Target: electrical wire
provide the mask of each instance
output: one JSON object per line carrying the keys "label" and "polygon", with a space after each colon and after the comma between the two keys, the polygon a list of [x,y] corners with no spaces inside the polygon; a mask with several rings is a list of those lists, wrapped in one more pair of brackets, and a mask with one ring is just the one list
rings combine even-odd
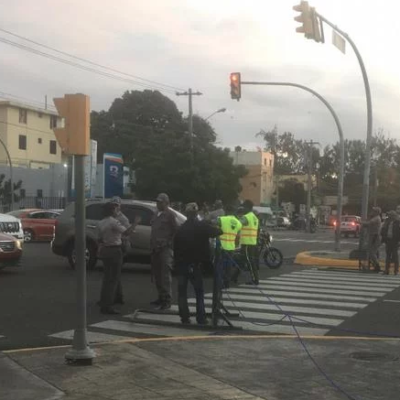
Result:
{"label": "electrical wire", "polygon": [[3,121],[0,121],[0,124],[12,126],[20,128],[21,131],[26,130],[34,131],[36,132],[48,134],[51,133],[51,130],[47,131],[37,130],[39,129],[29,128],[28,126],[24,126],[7,122]]}
{"label": "electrical wire", "polygon": [[[8,100],[15,98],[16,99],[19,101],[23,100],[24,101],[28,100],[30,102],[25,104],[28,104],[26,105],[40,104],[44,110],[46,110],[47,109],[42,106],[45,106],[45,104],[46,103],[35,100],[28,98],[1,91],[0,92],[0,98],[2,98]],[[50,104],[46,106],[48,107],[47,108],[51,108],[55,110],[55,107]],[[37,107],[36,105],[34,106]]]}
{"label": "electrical wire", "polygon": [[74,67],[85,71],[94,73],[99,75],[105,77],[127,83],[147,89],[156,90],[167,92],[175,94],[175,91],[171,89],[161,87],[157,87],[130,79],[121,77],[114,74],[109,73],[87,66],[53,55],[19,43],[15,42],[9,40],[4,38],[0,38],[0,42],[4,43],[28,52],[34,54]]}
{"label": "electrical wire", "polygon": [[76,56],[72,54],[59,50],[55,48],[22,36],[2,28],[0,28],[0,32],[1,31],[7,34],[26,41],[36,45],[69,57],[86,63],[94,66],[108,70],[112,72],[127,76],[136,79],[159,86],[180,91],[183,91],[184,89],[165,84],[155,81],[143,78],[139,76],[131,74],[126,73],[113,68],[102,65],[81,57]]}

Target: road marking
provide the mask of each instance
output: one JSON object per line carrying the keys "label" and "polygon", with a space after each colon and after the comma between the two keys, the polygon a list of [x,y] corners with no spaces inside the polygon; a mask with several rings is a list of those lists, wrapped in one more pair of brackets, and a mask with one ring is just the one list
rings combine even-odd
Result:
{"label": "road marking", "polygon": [[[111,341],[115,340],[126,339],[126,336],[121,336],[102,333],[90,331],[87,331],[87,339],[89,343],[98,343]],[[52,337],[61,339],[72,340],[74,336],[74,330],[69,330],[67,331],[61,332],[54,334],[48,336]]]}
{"label": "road marking", "polygon": [[[264,292],[269,295],[277,296],[277,297],[281,296],[297,298],[310,298],[325,299],[359,301],[372,302],[376,301],[376,297],[358,297],[342,295],[332,295],[321,293],[322,294],[310,293],[306,293],[295,291],[286,292],[286,291],[265,290]],[[235,293],[258,294],[261,292],[255,288],[247,289],[239,288],[232,288],[227,290],[230,293]]]}
{"label": "road marking", "polygon": [[300,272],[308,274],[322,274],[328,276],[348,277],[352,275],[361,277],[359,279],[365,279],[373,281],[377,280],[383,280],[395,282],[400,281],[400,275],[392,275],[384,276],[379,274],[373,273],[367,274],[360,271],[354,270],[353,271],[349,270],[348,272],[330,271],[325,269],[323,270],[316,269],[305,269],[304,270],[295,272],[296,273]]}
{"label": "road marking", "polygon": [[329,273],[333,276],[327,276],[328,274],[323,275],[317,273],[313,274],[300,272],[294,272],[291,274],[280,275],[283,276],[288,276],[290,275],[295,277],[313,279],[324,280],[329,281],[360,282],[368,284],[380,285],[382,284],[387,286],[396,287],[400,285],[400,282],[391,281],[387,279],[383,278],[375,277],[375,279],[370,279],[361,277],[349,277],[335,276],[334,273]]}
{"label": "road marking", "polygon": [[[192,336],[199,336],[204,335],[204,331],[196,331],[192,329],[187,329],[156,325],[151,325],[132,322],[112,320],[107,320],[109,321],[105,321],[91,325],[91,327],[109,329],[116,331],[120,331],[128,333],[139,333],[156,335],[161,336],[181,336],[185,335]],[[177,322],[181,322],[179,318]],[[125,317],[131,317],[130,315]],[[156,314],[157,316],[160,314]]]}
{"label": "road marking", "polygon": [[[361,309],[367,306],[369,304],[361,303],[348,303],[331,301],[313,300],[302,299],[286,298],[278,298],[272,297],[268,292],[268,296],[272,299],[273,302],[280,304],[290,304],[294,303],[297,304],[329,306],[337,307],[350,308]],[[249,300],[255,302],[272,304],[266,295],[262,296],[261,292],[259,296],[249,296],[237,294],[234,294],[228,291],[223,293],[230,297],[224,297],[230,300]],[[204,298],[212,298],[212,294],[206,294]]]}
{"label": "road marking", "polygon": [[[246,309],[265,310],[289,313],[296,313],[313,314],[330,316],[349,317],[355,316],[356,312],[350,311],[332,309],[318,308],[301,307],[293,306],[280,306],[280,311],[276,305],[269,303],[258,304],[256,303],[248,303],[239,301],[229,300],[224,299],[223,303],[225,307],[230,307],[236,309]],[[212,299],[205,299],[205,305],[212,305]],[[188,302],[190,304],[195,304],[196,300],[194,299],[189,299]]]}
{"label": "road marking", "polygon": [[385,302],[400,303],[400,300],[382,300]]}
{"label": "road marking", "polygon": [[296,286],[296,289],[303,287],[323,288],[342,289],[351,289],[355,291],[364,290],[368,290],[369,291],[382,293],[382,295],[393,290],[390,288],[376,288],[365,286],[359,286],[355,285],[350,287],[349,285],[344,287],[340,285],[336,285],[332,284],[333,285],[318,283],[312,283],[304,282],[297,280],[292,280],[285,278],[279,278],[271,277],[268,281],[264,280],[260,280],[260,286],[262,287],[264,283],[269,284],[275,282],[279,284],[284,284],[290,286]]}
{"label": "road marking", "polygon": [[[345,282],[327,279],[326,281],[324,277],[318,278],[311,278],[304,276],[300,277],[288,275],[281,275],[278,277],[273,277],[269,279],[274,280],[280,280],[297,282],[301,285],[304,283],[309,283],[315,285],[329,285],[329,287],[335,287],[335,285],[345,289],[348,288],[363,288],[368,289],[374,291],[388,291],[393,290],[399,286],[398,284],[387,284],[367,282],[361,282],[353,281],[349,282],[343,281]],[[262,281],[266,283],[266,280]]]}
{"label": "road marking", "polygon": [[[231,319],[231,323],[235,326],[245,327],[250,330],[277,333],[293,333],[293,329],[291,325],[280,324],[258,323],[255,321],[246,321],[234,319]],[[149,321],[150,322],[162,321],[172,323],[180,323],[180,319],[178,315],[164,314],[163,315],[157,314],[140,314],[140,319]],[[251,319],[257,319],[263,321],[280,321],[284,315],[278,314],[269,314],[257,312],[241,311],[243,317]],[[308,321],[318,325],[335,326],[343,322],[343,320],[322,318],[304,317]],[[326,330],[315,328],[307,328],[319,335],[324,334],[328,331]],[[296,327],[300,328],[303,323],[302,329],[305,329],[304,323],[296,321]],[[190,312],[195,312],[195,306],[190,306],[189,308]],[[170,308],[174,311],[178,309],[176,305]],[[211,326],[210,327],[210,332],[215,332]],[[206,312],[211,312],[211,309],[206,309]],[[204,331],[201,332],[204,336]]]}
{"label": "road marking", "polygon": [[[325,240],[311,239],[287,238],[283,238],[273,237],[273,241],[276,242],[295,242],[314,243],[329,244],[333,244],[336,242],[333,240]],[[351,244],[358,245],[358,241],[341,241],[342,244]]]}
{"label": "road marking", "polygon": [[[275,290],[278,289],[286,291],[291,291],[294,289],[297,291],[305,292],[318,293],[341,294],[357,296],[370,296],[372,292],[366,291],[362,292],[362,291],[347,290],[327,289],[321,288],[317,288],[299,287],[293,288],[290,284],[289,286],[283,283],[279,282],[272,282],[271,284],[267,284],[259,285],[254,288],[255,290],[264,289],[271,289]],[[384,292],[381,293],[375,292],[374,295],[379,297],[387,294]]]}

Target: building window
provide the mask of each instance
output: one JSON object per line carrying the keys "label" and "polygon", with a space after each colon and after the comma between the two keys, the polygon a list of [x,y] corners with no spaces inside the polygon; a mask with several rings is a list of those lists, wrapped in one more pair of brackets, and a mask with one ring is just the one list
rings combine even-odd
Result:
{"label": "building window", "polygon": [[25,198],[26,194],[26,190],[24,189],[20,189],[20,196],[21,198]]}
{"label": "building window", "polygon": [[269,162],[269,166],[272,167],[272,159],[270,159]]}
{"label": "building window", "polygon": [[25,109],[19,109],[19,123],[23,124],[27,124],[27,110]]}
{"label": "building window", "polygon": [[43,190],[41,189],[37,189],[37,196],[38,198],[42,198],[43,196]]}
{"label": "building window", "polygon": [[22,150],[26,150],[27,148],[27,139],[26,135],[19,135],[19,149]]}
{"label": "building window", "polygon": [[50,140],[50,154],[55,154],[53,155],[57,154],[57,142],[54,140]]}
{"label": "building window", "polygon": [[264,162],[265,167],[267,164],[267,159],[265,157]]}
{"label": "building window", "polygon": [[57,116],[50,116],[50,129],[53,129],[57,127]]}
{"label": "building window", "polygon": [[38,138],[38,144],[42,144],[42,138]]}

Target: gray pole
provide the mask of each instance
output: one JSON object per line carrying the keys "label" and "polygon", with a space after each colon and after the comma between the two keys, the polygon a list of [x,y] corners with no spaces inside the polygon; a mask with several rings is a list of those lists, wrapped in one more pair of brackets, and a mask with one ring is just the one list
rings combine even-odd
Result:
{"label": "gray pole", "polygon": [[285,86],[296,87],[304,90],[311,93],[324,103],[331,113],[335,121],[338,130],[340,142],[340,164],[339,173],[338,188],[337,211],[337,224],[335,240],[335,251],[340,251],[341,227],[340,220],[341,222],[342,208],[343,189],[344,175],[344,140],[342,128],[338,117],[336,113],[332,107],[327,100],[318,93],[308,87],[299,84],[284,82],[246,82],[242,81],[241,84],[254,85],[281,86]]}
{"label": "gray pole", "polygon": [[10,208],[12,212],[14,209],[14,189],[13,170],[12,161],[8,150],[5,144],[1,138],[0,141],[0,142],[3,147],[5,151],[9,162],[10,170],[10,189],[11,195]]}
{"label": "gray pole", "polygon": [[[369,81],[363,60],[355,44],[349,36],[349,35],[340,29],[320,14],[316,13],[319,18],[330,26],[336,31],[340,33],[350,44],[357,57],[361,70],[365,88],[367,108],[367,132],[365,152],[365,163],[363,180],[362,203],[362,210],[361,215],[363,220],[366,220],[368,215],[369,187],[369,183],[371,160],[372,127],[373,123],[371,95]],[[365,236],[361,235],[360,240],[361,242]]]}
{"label": "gray pole", "polygon": [[190,148],[192,152],[193,150],[193,117],[192,98],[192,90],[190,87],[188,91],[189,103],[189,108],[188,125],[190,140]]}
{"label": "gray pole", "polygon": [[80,155],[75,155],[74,159],[75,165],[75,191],[76,195],[75,208],[75,242],[76,264],[77,294],[77,315],[76,328],[74,332],[73,344],[71,349],[66,353],[65,358],[72,362],[86,364],[91,364],[95,354],[93,350],[88,347],[86,325],[87,327],[86,298],[86,262],[85,258],[86,244],[85,219],[86,221],[85,204],[84,169],[84,156]]}
{"label": "gray pole", "polygon": [[308,167],[308,179],[307,196],[306,217],[307,228],[307,232],[310,233],[311,231],[310,217],[311,207],[311,198],[312,176],[312,156],[313,142],[312,140],[309,144],[307,161]]}

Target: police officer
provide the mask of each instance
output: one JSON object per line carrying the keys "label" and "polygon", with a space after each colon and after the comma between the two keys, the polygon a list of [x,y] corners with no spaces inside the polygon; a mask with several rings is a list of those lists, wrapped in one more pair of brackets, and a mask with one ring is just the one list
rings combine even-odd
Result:
{"label": "police officer", "polygon": [[151,222],[151,259],[152,273],[155,281],[158,294],[158,298],[150,304],[157,306],[161,310],[166,310],[171,307],[172,291],[172,278],[171,274],[173,258],[173,253],[172,249],[173,243],[173,239],[178,227],[174,213],[169,207],[170,202],[168,194],[162,193],[157,196],[156,202],[157,204],[157,210]]}
{"label": "police officer", "polygon": [[226,207],[226,215],[218,217],[218,223],[223,233],[219,238],[219,240],[222,252],[221,253],[221,262],[223,266],[223,279],[224,287],[228,289],[231,275],[231,271],[232,265],[235,265],[234,258],[234,253],[236,249],[237,239],[239,231],[242,229],[242,224],[239,219],[234,216],[233,208],[229,207]]}
{"label": "police officer", "polygon": [[123,263],[122,237],[129,235],[137,224],[138,220],[131,226],[127,227],[123,226],[118,220],[119,206],[115,203],[110,202],[105,204],[104,209],[105,218],[98,223],[98,258],[102,259],[104,267],[104,272],[99,304],[101,314],[119,314],[119,312],[112,307],[115,303],[121,303],[123,298],[121,282],[120,283],[122,265]]}
{"label": "police officer", "polygon": [[[242,205],[243,214],[240,219],[243,226],[240,235],[240,242],[242,258],[247,270],[251,273],[251,281],[250,283],[258,285],[259,281],[258,260],[258,238],[259,220],[253,211],[253,202],[249,200],[245,200]],[[238,270],[233,277],[233,281],[237,281],[240,271]]]}

